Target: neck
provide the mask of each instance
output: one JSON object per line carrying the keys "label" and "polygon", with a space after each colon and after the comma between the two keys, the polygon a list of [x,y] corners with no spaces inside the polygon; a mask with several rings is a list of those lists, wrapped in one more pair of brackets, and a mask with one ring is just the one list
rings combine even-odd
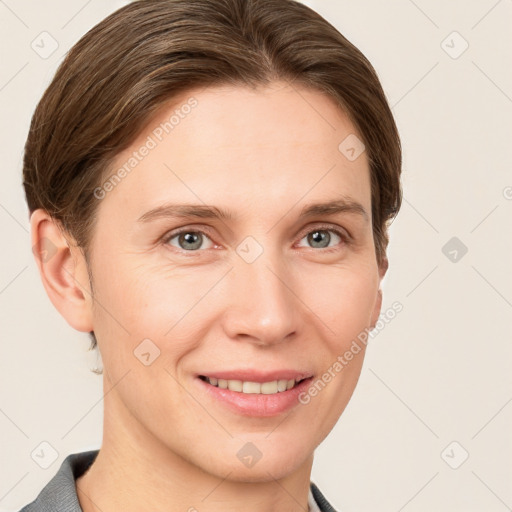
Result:
{"label": "neck", "polygon": [[117,398],[113,390],[105,396],[103,440],[99,453],[89,470],[76,481],[78,498],[83,512],[110,512],[116,510],[127,512],[140,512],[144,510],[158,510],[200,512],[227,512],[243,510],[247,512],[268,512],[277,511],[304,512],[308,510],[308,497],[313,457],[313,453],[296,470],[279,479],[273,478],[269,472],[267,477],[257,481],[237,480],[233,471],[226,471],[222,474],[213,474],[187,460],[164,445],[133,417]]}

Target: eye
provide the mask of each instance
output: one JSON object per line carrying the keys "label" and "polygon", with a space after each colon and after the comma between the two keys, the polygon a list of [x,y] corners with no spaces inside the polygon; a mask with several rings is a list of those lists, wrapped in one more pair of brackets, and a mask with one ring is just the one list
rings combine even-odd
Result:
{"label": "eye", "polygon": [[[172,232],[162,239],[162,244],[168,244],[182,251],[191,253],[213,248],[215,245],[209,236],[202,230],[183,229],[180,231]],[[350,242],[349,236],[342,230],[336,229],[331,226],[321,226],[312,230],[310,229],[300,240],[305,240],[310,247],[314,249],[322,249],[333,250]],[[302,248],[304,245],[299,244]]]}
{"label": "eye", "polygon": [[[340,244],[340,242],[348,243],[348,236],[340,230],[334,229],[331,227],[319,227],[309,231],[301,240],[306,239],[307,242],[312,248],[327,249],[335,247]],[[330,245],[332,241],[335,244]]]}
{"label": "eye", "polygon": [[[172,233],[162,241],[171,245],[185,251],[192,252],[202,249],[207,249],[213,247],[213,243],[209,237],[202,231],[192,230],[184,230]],[[202,246],[206,239],[211,244],[206,247]]]}

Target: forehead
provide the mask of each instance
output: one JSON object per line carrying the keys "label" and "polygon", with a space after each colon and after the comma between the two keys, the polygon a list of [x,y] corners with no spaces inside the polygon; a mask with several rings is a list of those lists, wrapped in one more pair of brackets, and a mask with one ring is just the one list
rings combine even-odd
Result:
{"label": "forehead", "polygon": [[295,202],[306,194],[320,197],[336,193],[355,197],[370,210],[370,187],[368,161],[364,152],[355,159],[346,158],[343,141],[361,138],[347,116],[331,98],[318,91],[277,81],[269,86],[256,88],[226,86],[189,90],[160,108],[129,148],[118,155],[110,169],[110,175],[124,167],[128,175],[109,194],[108,200],[122,201],[127,209],[132,205],[139,209],[172,199],[226,205],[226,201],[245,198],[241,205],[258,205],[263,197],[282,203],[286,197]]}
{"label": "forehead", "polygon": [[[156,126],[169,120],[169,111],[176,111],[180,118],[173,129],[178,131],[192,143],[195,136],[202,136],[201,140],[197,140],[203,150],[233,147],[241,148],[275,148],[281,146],[299,148],[320,143],[332,145],[333,149],[337,149],[337,139],[345,132],[355,134],[356,130],[346,115],[332,98],[319,91],[296,84],[292,85],[286,82],[274,82],[268,85],[254,88],[238,86],[221,86],[191,91],[173,100],[172,104],[161,109],[159,113],[148,126]],[[189,110],[186,106],[195,101],[195,106]],[[193,122],[185,122],[190,117]]]}

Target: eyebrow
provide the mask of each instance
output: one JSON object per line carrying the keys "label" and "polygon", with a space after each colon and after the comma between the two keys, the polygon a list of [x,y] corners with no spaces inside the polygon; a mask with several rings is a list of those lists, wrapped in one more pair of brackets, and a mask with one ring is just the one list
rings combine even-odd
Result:
{"label": "eyebrow", "polygon": [[[193,218],[210,219],[231,220],[234,218],[232,213],[227,210],[213,206],[197,204],[172,204],[168,203],[157,207],[145,213],[139,217],[138,222],[148,222],[163,218]],[[364,220],[369,221],[369,216],[365,208],[359,203],[350,198],[344,198],[321,203],[315,203],[306,205],[301,209],[300,217],[305,218],[322,215],[333,215],[341,213],[349,213],[361,216]]]}

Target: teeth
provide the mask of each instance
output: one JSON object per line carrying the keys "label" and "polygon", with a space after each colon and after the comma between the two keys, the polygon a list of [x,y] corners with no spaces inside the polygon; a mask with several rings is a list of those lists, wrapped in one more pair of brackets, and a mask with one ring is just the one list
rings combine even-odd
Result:
{"label": "teeth", "polygon": [[229,390],[234,391],[241,392],[243,387],[243,385],[242,381],[238,380],[228,380],[227,382],[228,388]]}
{"label": "teeth", "polygon": [[257,394],[261,393],[261,384],[259,383],[251,382],[247,381],[243,383],[243,387],[242,392],[245,393],[255,393]]}
{"label": "teeth", "polygon": [[247,381],[218,379],[214,377],[206,377],[206,381],[212,385],[224,389],[228,389],[232,391],[245,393],[248,394],[273,394],[291,389],[295,386],[296,381],[293,379],[288,380],[284,379],[261,383]]}

